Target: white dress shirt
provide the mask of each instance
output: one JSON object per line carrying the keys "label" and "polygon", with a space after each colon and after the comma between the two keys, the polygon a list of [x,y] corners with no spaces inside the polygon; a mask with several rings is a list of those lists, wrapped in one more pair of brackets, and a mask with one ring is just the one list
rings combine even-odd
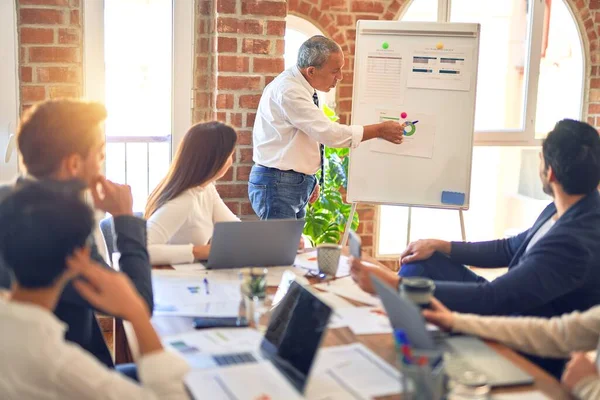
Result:
{"label": "white dress shirt", "polygon": [[150,216],[147,221],[148,249],[152,265],[190,263],[194,261],[193,247],[207,245],[212,237],[215,222],[240,221],[229,209],[218,194],[215,185],[211,183],[204,188],[200,187],[189,189],[174,199],[166,203]]}
{"label": "white dress shirt", "polygon": [[319,143],[336,148],[350,147],[355,148],[361,143],[363,136],[363,127],[358,125],[350,126],[340,124],[330,121],[324,114],[322,110],[316,107],[313,101],[314,90],[298,69],[296,65],[282,73],[265,88],[258,106],[253,132],[253,161],[257,164],[285,171],[292,170],[313,176],[320,168],[320,156]]}
{"label": "white dress shirt", "polygon": [[64,336],[67,326],[47,310],[31,304],[8,302],[0,299],[0,392],[0,396],[3,400],[108,399],[189,399],[182,380],[189,370],[186,361],[171,351],[160,351],[141,357],[138,363],[138,375],[142,385],[134,382],[114,370],[108,369],[91,355],[75,344],[65,341]]}

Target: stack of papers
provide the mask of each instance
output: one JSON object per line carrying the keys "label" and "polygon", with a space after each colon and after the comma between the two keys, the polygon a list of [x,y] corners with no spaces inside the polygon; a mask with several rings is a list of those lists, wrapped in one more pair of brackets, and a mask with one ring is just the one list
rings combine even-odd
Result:
{"label": "stack of papers", "polygon": [[365,304],[382,308],[382,302],[376,297],[363,291],[350,277],[345,277],[347,278],[338,279],[317,284],[314,287],[321,290],[336,294],[347,299],[353,300]]}
{"label": "stack of papers", "polygon": [[154,304],[155,302],[154,315],[184,316],[197,317],[225,317],[238,316],[242,297],[240,287],[240,281],[236,279],[226,279],[208,278],[206,283],[202,276],[183,276],[176,274],[153,273]]}
{"label": "stack of papers", "polygon": [[382,309],[374,307],[354,307],[350,308],[342,308],[336,309],[330,321],[329,328],[336,328],[347,327],[356,335],[385,334],[393,332],[390,322],[388,317]]}

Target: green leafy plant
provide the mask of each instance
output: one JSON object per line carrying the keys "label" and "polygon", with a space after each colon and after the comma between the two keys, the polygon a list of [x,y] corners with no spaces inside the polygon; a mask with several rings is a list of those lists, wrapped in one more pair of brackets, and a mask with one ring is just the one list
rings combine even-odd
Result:
{"label": "green leafy plant", "polygon": [[[338,149],[326,147],[325,152],[325,169],[326,175],[319,199],[314,203],[308,205],[305,220],[304,234],[309,238],[313,246],[323,243],[339,243],[344,231],[351,209],[351,205],[345,203],[341,190],[347,188],[348,177],[349,153],[349,148]],[[340,119],[334,111],[325,105],[324,112],[329,119],[335,122]],[[355,212],[352,224],[352,229],[356,229],[359,223],[358,214]]]}

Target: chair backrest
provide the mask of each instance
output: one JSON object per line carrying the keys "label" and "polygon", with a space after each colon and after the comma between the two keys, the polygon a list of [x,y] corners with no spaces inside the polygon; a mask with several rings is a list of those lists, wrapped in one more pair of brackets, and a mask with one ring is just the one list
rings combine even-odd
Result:
{"label": "chair backrest", "polygon": [[[113,218],[114,217],[110,216],[105,218],[100,221],[100,228],[105,240],[107,247],[109,256],[112,258],[113,253],[118,251],[116,240],[116,234],[114,228]],[[136,217],[142,218],[144,213],[140,212],[135,212],[132,214]]]}

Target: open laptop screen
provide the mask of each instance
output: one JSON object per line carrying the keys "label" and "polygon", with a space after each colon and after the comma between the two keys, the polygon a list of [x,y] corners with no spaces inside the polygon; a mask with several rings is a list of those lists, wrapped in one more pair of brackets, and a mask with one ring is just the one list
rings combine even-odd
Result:
{"label": "open laptop screen", "polygon": [[290,380],[297,389],[302,392],[322,338],[326,330],[331,312],[331,308],[325,304],[309,291],[296,282],[292,282],[288,292],[274,310],[261,346],[264,355],[272,361]]}

